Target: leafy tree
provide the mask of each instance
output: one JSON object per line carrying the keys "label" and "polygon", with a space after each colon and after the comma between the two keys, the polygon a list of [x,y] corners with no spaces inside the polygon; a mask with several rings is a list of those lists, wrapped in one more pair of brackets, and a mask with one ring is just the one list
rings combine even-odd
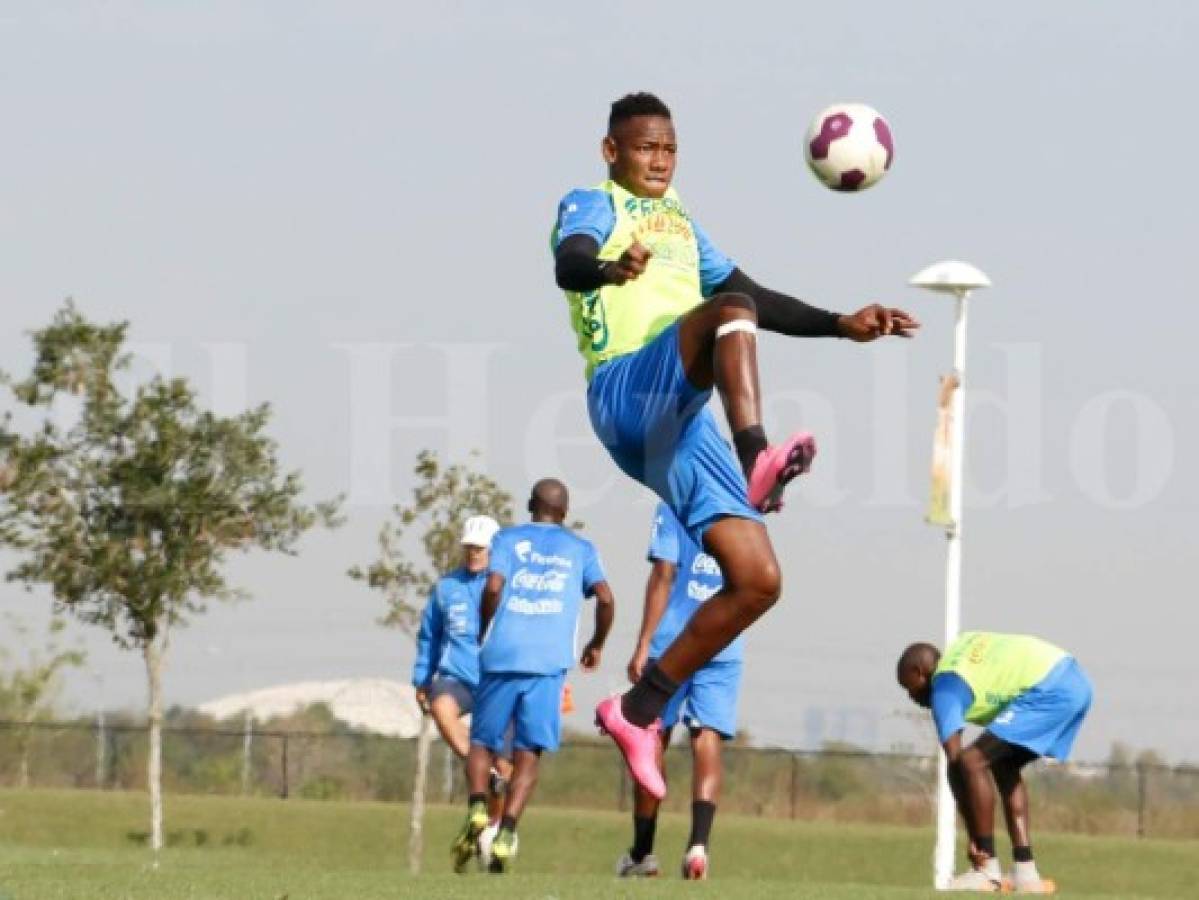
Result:
{"label": "leafy tree", "polygon": [[[28,649],[23,661],[8,663],[0,674],[0,717],[15,722],[16,747],[19,768],[18,783],[23,789],[29,786],[29,758],[35,724],[53,718],[53,703],[58,691],[60,674],[65,668],[82,666],[86,655],[78,649],[63,649],[58,640],[66,624],[59,618],[53,618],[50,623],[48,636],[42,649]],[[10,632],[21,645],[29,646],[30,631],[25,624],[10,614],[8,618]],[[0,647],[0,663],[15,659],[13,652]]]}
{"label": "leafy tree", "polygon": [[[384,523],[378,535],[379,556],[369,567],[353,567],[348,574],[383,593],[387,609],[379,621],[383,626],[398,628],[412,637],[417,628],[422,609],[437,579],[459,566],[461,555],[460,538],[464,521],[472,515],[489,515],[505,526],[512,521],[512,496],[490,477],[462,464],[443,466],[432,451],[419,452],[414,469],[416,480],[411,504],[395,506],[393,520]],[[433,734],[432,722],[427,714],[422,721],[413,791],[408,864],[414,872],[419,871],[423,847],[422,827],[429,757]]]}
{"label": "leafy tree", "polygon": [[7,578],[27,585],[48,585],[57,612],[67,612],[84,622],[106,628],[120,647],[141,651],[147,672],[149,733],[148,783],[151,800],[151,845],[156,852],[162,845],[161,770],[162,666],[173,630],[204,611],[208,600],[229,601],[247,596],[229,585],[222,570],[230,552],[259,549],[292,554],[299,537],[315,524],[337,525],[337,501],[306,505],[297,501],[302,489],[299,473],[282,473],[275,444],[265,433],[270,407],[263,405],[233,417],[219,417],[198,407],[196,394],[184,379],[155,377],[125,394],[116,379],[130,361],[123,348],[128,323],[99,325],[86,320],[69,301],[44,329],[32,333],[36,361],[26,379],[2,378],[33,427],[17,429],[10,410],[0,422],[0,542],[18,551],[18,562]]}

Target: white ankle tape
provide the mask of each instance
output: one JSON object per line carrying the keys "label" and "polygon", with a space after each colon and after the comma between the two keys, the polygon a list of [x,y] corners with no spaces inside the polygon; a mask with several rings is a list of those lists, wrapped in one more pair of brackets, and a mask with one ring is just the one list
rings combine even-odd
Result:
{"label": "white ankle tape", "polygon": [[719,326],[715,333],[717,339],[736,332],[744,332],[751,335],[756,334],[757,326],[754,321],[747,319],[736,319]]}

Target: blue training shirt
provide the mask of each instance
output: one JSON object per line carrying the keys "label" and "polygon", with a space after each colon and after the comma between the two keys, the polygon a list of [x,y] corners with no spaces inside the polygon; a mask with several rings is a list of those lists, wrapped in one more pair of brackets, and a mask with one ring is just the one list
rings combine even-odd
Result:
{"label": "blue training shirt", "polygon": [[[570,236],[582,234],[594,238],[601,248],[606,242],[617,224],[612,195],[600,189],[576,189],[567,194],[560,202],[558,212],[558,243]],[[698,247],[701,288],[705,297],[711,296],[715,289],[726,280],[735,268],[735,263],[719,250],[696,221],[691,219]]]}
{"label": "blue training shirt", "polygon": [[472,687],[477,686],[479,675],[479,635],[481,595],[486,581],[486,572],[471,575],[465,568],[460,568],[438,580],[433,588],[422,615],[417,641],[417,652],[412,675],[412,684],[418,688],[426,686],[435,677],[453,677]]}
{"label": "blue training shirt", "polygon": [[[664,503],[658,503],[648,553],[648,559],[664,561],[676,566],[676,576],[668,601],[667,607],[651,640],[650,656],[657,659],[675,639],[701,605],[723,587],[723,578],[718,563],[695,543],[669,507]],[[744,639],[740,636],[719,652],[710,662],[740,662],[743,658]]]}
{"label": "blue training shirt", "polygon": [[942,672],[933,678],[931,686],[931,708],[939,739],[942,744],[955,733],[964,729],[966,725],[965,715],[974,701],[974,692],[967,682],[955,672]]}
{"label": "blue training shirt", "polygon": [[606,580],[595,545],[566,528],[548,523],[528,523],[499,530],[491,544],[490,570],[506,579],[499,604],[481,644],[480,661],[482,673],[558,674],[572,667],[576,659],[577,624],[582,600],[593,593],[595,585]]}

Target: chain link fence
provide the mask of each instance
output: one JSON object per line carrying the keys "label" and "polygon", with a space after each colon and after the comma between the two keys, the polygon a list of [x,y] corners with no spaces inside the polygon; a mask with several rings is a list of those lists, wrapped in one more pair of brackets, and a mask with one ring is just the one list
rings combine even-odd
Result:
{"label": "chain link fence", "polygon": [[[344,730],[334,733],[256,729],[249,721],[243,729],[165,727],[163,731],[163,781],[166,792],[351,800],[405,801],[411,796],[417,741]],[[871,753],[848,750],[799,751],[732,745],[725,747],[721,810],[742,815],[811,820],[919,825],[930,823],[935,799],[935,758],[927,756]],[[1039,829],[1144,837],[1199,838],[1199,766],[1081,764],[1059,765],[1041,762],[1026,769]],[[147,746],[145,725],[71,722],[0,723],[0,783],[6,786],[119,790],[144,790]],[[609,743],[575,737],[544,759],[535,802],[545,805],[629,811],[632,792],[625,768]],[[462,766],[439,741],[433,746],[428,791],[431,802],[459,803],[465,798]],[[674,785],[665,808],[684,813],[689,804],[690,752],[684,745],[670,748],[666,758],[667,780]]]}

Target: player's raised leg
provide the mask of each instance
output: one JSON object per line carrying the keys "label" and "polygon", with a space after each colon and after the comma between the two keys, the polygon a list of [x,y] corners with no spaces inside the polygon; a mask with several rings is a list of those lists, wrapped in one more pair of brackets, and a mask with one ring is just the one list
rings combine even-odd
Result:
{"label": "player's raised leg", "polygon": [[757,358],[757,306],[752,298],[745,294],[726,293],[717,295],[684,315],[680,321],[678,346],[683,367],[689,383],[700,390],[718,389],[741,467],[746,477],[750,505],[764,513],[780,509],[783,489],[792,480],[810,467],[816,449],[814,438],[806,432],[797,432],[780,445],[769,446],[762,426],[760,385]]}

